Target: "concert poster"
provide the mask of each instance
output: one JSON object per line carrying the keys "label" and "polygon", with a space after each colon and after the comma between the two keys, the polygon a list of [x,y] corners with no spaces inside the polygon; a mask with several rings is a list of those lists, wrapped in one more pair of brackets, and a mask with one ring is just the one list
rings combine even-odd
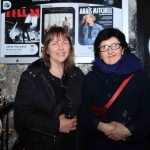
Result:
{"label": "concert poster", "polygon": [[40,7],[38,6],[34,6],[30,7],[25,7],[11,10],[6,12],[5,15],[5,56],[13,56],[11,57],[18,55],[21,57],[26,55],[29,56],[38,56],[39,54],[39,50],[40,32]]}
{"label": "concert poster", "polygon": [[[1,46],[0,53],[0,57],[33,57],[40,58],[42,55],[42,51],[45,37],[46,33],[50,27],[55,26],[61,26],[65,28],[70,35],[74,47],[75,53],[75,61],[79,58],[79,62],[90,62],[86,61],[86,57],[91,57],[92,59],[94,55],[93,51],[93,47],[94,41],[97,35],[102,29],[110,27],[114,27],[118,28],[122,31],[124,30],[123,27],[126,24],[123,24],[124,4],[126,4],[126,0],[90,0],[86,1],[78,0],[32,0],[28,0],[18,3],[14,0],[7,0],[9,1],[1,0],[1,18],[0,22],[1,26],[1,40],[0,42]],[[88,22],[87,17],[92,18],[93,23],[92,27]],[[88,35],[89,32],[88,29],[90,25],[90,34]]]}
{"label": "concert poster", "polygon": [[57,5],[50,5],[54,7],[49,7],[49,5],[43,5],[42,8],[42,37],[41,41],[43,45],[45,34],[46,36],[46,32],[51,28],[49,27],[55,26],[59,26],[64,27],[66,31],[70,34],[72,41],[72,42],[74,46],[75,38],[75,10],[74,8],[69,6],[70,7],[65,7],[65,4],[63,8],[63,4],[62,7],[58,7]]}

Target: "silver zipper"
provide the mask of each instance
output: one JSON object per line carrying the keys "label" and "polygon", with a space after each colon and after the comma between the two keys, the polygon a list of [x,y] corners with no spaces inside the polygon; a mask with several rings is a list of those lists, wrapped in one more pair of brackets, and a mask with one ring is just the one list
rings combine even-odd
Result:
{"label": "silver zipper", "polygon": [[[61,80],[61,87],[63,87],[67,89],[68,88],[68,84],[67,87],[63,86],[62,83],[62,77]],[[68,95],[66,93],[66,95],[70,101],[71,105],[72,103],[72,102]]]}
{"label": "silver zipper", "polygon": [[55,95],[54,91],[51,85],[48,83],[43,74],[40,75],[42,75],[44,79],[48,86],[49,85],[50,86],[52,90],[54,95]]}
{"label": "silver zipper", "polygon": [[[51,85],[48,83],[43,74],[41,74],[43,77],[48,86],[50,86],[52,90],[54,95],[55,95],[54,91]],[[54,137],[54,144],[56,140],[56,138],[58,136],[54,135],[53,135],[45,133],[46,134]],[[36,129],[32,129],[35,130],[36,130]],[[43,133],[44,133],[45,132],[43,132]],[[38,131],[38,130],[37,130],[37,131]],[[40,130],[39,130],[39,131],[40,131]],[[42,132],[42,131],[41,131],[41,132]]]}
{"label": "silver zipper", "polygon": [[71,105],[72,103],[72,101],[66,93],[66,97],[70,100]]}
{"label": "silver zipper", "polygon": [[53,136],[54,137],[58,137],[56,135],[48,134],[40,130],[39,130],[32,128],[32,130],[38,131],[43,133],[47,135]]}

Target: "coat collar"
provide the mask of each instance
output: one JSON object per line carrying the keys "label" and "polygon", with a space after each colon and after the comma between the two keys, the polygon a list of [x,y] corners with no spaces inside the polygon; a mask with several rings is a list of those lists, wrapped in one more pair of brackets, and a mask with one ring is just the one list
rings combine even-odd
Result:
{"label": "coat collar", "polygon": [[[30,65],[28,66],[29,70],[30,68],[34,68],[33,71],[35,75],[37,75],[42,72],[42,73],[47,74],[49,72],[43,60],[44,59],[39,59],[35,61]],[[75,69],[72,71],[70,71],[64,70],[64,74],[68,74],[69,77],[74,77],[77,69],[76,70],[76,66]]]}

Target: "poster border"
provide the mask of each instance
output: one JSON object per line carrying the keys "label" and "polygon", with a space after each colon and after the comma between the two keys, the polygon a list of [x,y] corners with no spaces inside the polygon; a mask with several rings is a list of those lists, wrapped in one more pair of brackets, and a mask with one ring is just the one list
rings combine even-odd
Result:
{"label": "poster border", "polygon": [[[122,26],[123,33],[125,34],[127,42],[128,40],[129,42],[129,31],[127,30],[129,30],[128,26],[129,28],[128,21],[129,21],[128,16],[128,7],[129,3],[128,5],[128,0],[122,0]],[[1,57],[0,59],[0,63],[13,64],[23,64],[30,63],[38,59],[40,56],[38,57],[15,57],[11,58]],[[94,57],[89,57],[83,56],[85,57],[79,56],[75,56],[75,63],[91,63],[94,59]],[[2,24],[1,19],[2,21],[2,17],[0,14],[0,24]],[[2,39],[2,34],[0,34],[0,39]],[[1,8],[1,2],[0,4],[0,10]]]}

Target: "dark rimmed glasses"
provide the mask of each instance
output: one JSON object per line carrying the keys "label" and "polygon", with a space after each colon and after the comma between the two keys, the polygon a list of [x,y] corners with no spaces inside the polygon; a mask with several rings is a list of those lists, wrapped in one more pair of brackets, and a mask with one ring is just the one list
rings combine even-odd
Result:
{"label": "dark rimmed glasses", "polygon": [[117,43],[113,43],[109,46],[107,45],[99,47],[100,51],[100,52],[104,52],[109,50],[110,47],[113,51],[114,50],[119,49],[121,45],[122,44]]}

